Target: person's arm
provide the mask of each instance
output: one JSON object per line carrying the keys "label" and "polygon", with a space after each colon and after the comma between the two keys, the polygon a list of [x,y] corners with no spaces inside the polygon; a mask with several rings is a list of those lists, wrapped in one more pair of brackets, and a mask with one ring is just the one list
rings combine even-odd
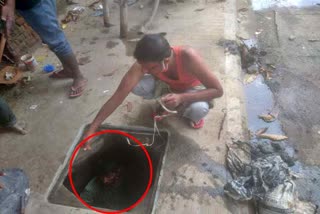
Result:
{"label": "person's arm", "polygon": [[[111,98],[104,104],[91,124],[88,130],[85,135],[85,137],[87,137],[93,134],[107,117],[111,115],[117,108],[117,107],[121,105],[124,100],[128,95],[131,91],[143,77],[143,73],[141,70],[141,66],[137,63],[136,63],[132,65],[132,66],[122,79],[117,89]],[[90,146],[88,143],[86,147],[86,148],[90,150]]]}
{"label": "person's arm", "polygon": [[191,48],[186,48],[182,50],[182,59],[184,63],[184,67],[196,77],[197,77],[202,84],[207,88],[205,89],[196,91],[192,93],[169,94],[163,98],[164,103],[169,107],[174,108],[183,103],[190,103],[200,101],[209,101],[215,98],[221,97],[223,94],[223,89],[218,79],[208,67],[197,52]]}
{"label": "person's arm", "polygon": [[5,31],[5,36],[8,37],[9,37],[10,34],[15,20],[15,0],[7,0],[6,5],[2,6],[1,15],[1,19],[6,22]]}

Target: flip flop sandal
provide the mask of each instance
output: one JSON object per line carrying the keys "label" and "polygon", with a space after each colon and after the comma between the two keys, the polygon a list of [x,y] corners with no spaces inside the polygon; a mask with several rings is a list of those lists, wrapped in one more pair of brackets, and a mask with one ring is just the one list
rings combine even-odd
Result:
{"label": "flip flop sandal", "polygon": [[49,75],[49,78],[57,79],[61,79],[72,78],[70,75],[66,74],[65,74],[61,71],[57,72],[53,72],[53,73]]}
{"label": "flip flop sandal", "polygon": [[87,84],[87,80],[86,79],[85,83],[84,83],[78,87],[76,88],[73,87],[73,85],[70,89],[69,98],[74,98],[78,97],[82,95],[85,89]]}
{"label": "flip flop sandal", "polygon": [[202,119],[197,122],[190,121],[190,123],[191,127],[195,129],[199,129],[203,127],[204,125],[204,119]]}

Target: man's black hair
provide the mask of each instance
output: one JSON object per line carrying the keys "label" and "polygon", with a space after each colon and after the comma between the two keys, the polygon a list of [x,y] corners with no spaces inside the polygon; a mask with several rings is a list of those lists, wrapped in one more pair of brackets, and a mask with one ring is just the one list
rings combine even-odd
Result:
{"label": "man's black hair", "polygon": [[159,62],[166,58],[170,57],[171,53],[171,48],[167,40],[160,34],[146,34],[148,35],[144,35],[142,39],[137,43],[134,53],[134,57],[139,61],[146,62]]}

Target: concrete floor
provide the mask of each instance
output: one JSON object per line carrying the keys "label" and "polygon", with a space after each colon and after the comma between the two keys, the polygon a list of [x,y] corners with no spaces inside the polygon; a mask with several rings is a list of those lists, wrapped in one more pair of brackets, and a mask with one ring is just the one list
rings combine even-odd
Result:
{"label": "concrete floor", "polygon": [[[225,167],[226,143],[233,138],[243,138],[244,122],[244,116],[242,112],[242,95],[240,86],[237,81],[239,73],[239,59],[235,56],[225,56],[224,48],[216,44],[223,38],[235,39],[235,0],[229,0],[225,2],[217,1],[200,1],[181,2],[170,4],[162,3],[160,7],[151,32],[166,32],[168,39],[172,45],[189,45],[199,50],[208,65],[222,82],[227,92],[224,97],[216,100],[215,107],[208,115],[205,127],[200,130],[193,130],[186,125],[185,121],[175,118],[168,118],[160,126],[170,129],[172,135],[171,142],[168,152],[162,180],[160,184],[160,192],[156,205],[156,213],[212,213],[213,209],[220,213],[248,213],[247,205],[240,205],[227,199],[223,193],[223,186],[230,177]],[[90,9],[86,10],[77,23],[69,23],[65,31],[78,58],[86,57],[90,58],[91,62],[81,66],[81,70],[89,80],[88,88],[82,97],[70,100],[66,93],[71,84],[70,80],[51,80],[39,70],[32,74],[32,82],[20,90],[12,89],[4,94],[19,119],[27,121],[29,133],[26,137],[13,134],[1,134],[0,139],[0,160],[3,168],[16,167],[24,169],[29,176],[31,185],[31,199],[26,213],[89,213],[89,210],[75,209],[46,203],[47,190],[59,166],[62,162],[80,127],[93,119],[101,106],[113,93],[122,77],[134,60],[130,55],[134,43],[124,42],[118,38],[119,33],[118,16],[115,4],[111,14],[115,26],[109,29],[103,27],[102,18],[92,17]],[[153,122],[146,117],[151,111],[150,104],[131,94],[123,104],[105,122],[115,125],[136,125],[152,127]],[[137,39],[134,28],[145,19],[150,12],[150,8],[146,6],[141,10],[139,4],[149,5],[140,0],[139,3],[129,8],[130,32],[130,39]],[[36,57],[43,56],[47,57],[41,64],[59,62],[46,48],[42,48],[33,53]],[[228,114],[225,120],[220,140],[218,135],[224,113],[221,109],[227,109]],[[133,105],[133,110],[129,113],[125,105],[130,101]],[[30,105],[38,105],[34,111],[30,109]],[[81,5],[87,5],[84,1]]]}

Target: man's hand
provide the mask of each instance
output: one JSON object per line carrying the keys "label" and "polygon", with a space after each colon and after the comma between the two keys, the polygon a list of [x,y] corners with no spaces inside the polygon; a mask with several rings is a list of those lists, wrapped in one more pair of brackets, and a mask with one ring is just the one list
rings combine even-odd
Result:
{"label": "man's hand", "polygon": [[4,6],[2,8],[1,15],[1,19],[6,22],[5,31],[5,36],[8,38],[10,36],[11,30],[12,30],[15,19],[15,6],[14,1],[8,1],[8,3]]}
{"label": "man's hand", "polygon": [[161,100],[165,106],[172,110],[179,106],[183,102],[182,98],[182,94],[178,94],[170,93],[172,94],[168,94],[162,97]]}
{"label": "man's hand", "polygon": [[[90,150],[92,150],[91,145],[93,141],[92,142],[93,138],[91,138],[91,139],[87,141],[84,145],[84,149],[85,151]],[[85,134],[83,138],[84,139],[95,133],[94,131],[90,131],[90,128]]]}

